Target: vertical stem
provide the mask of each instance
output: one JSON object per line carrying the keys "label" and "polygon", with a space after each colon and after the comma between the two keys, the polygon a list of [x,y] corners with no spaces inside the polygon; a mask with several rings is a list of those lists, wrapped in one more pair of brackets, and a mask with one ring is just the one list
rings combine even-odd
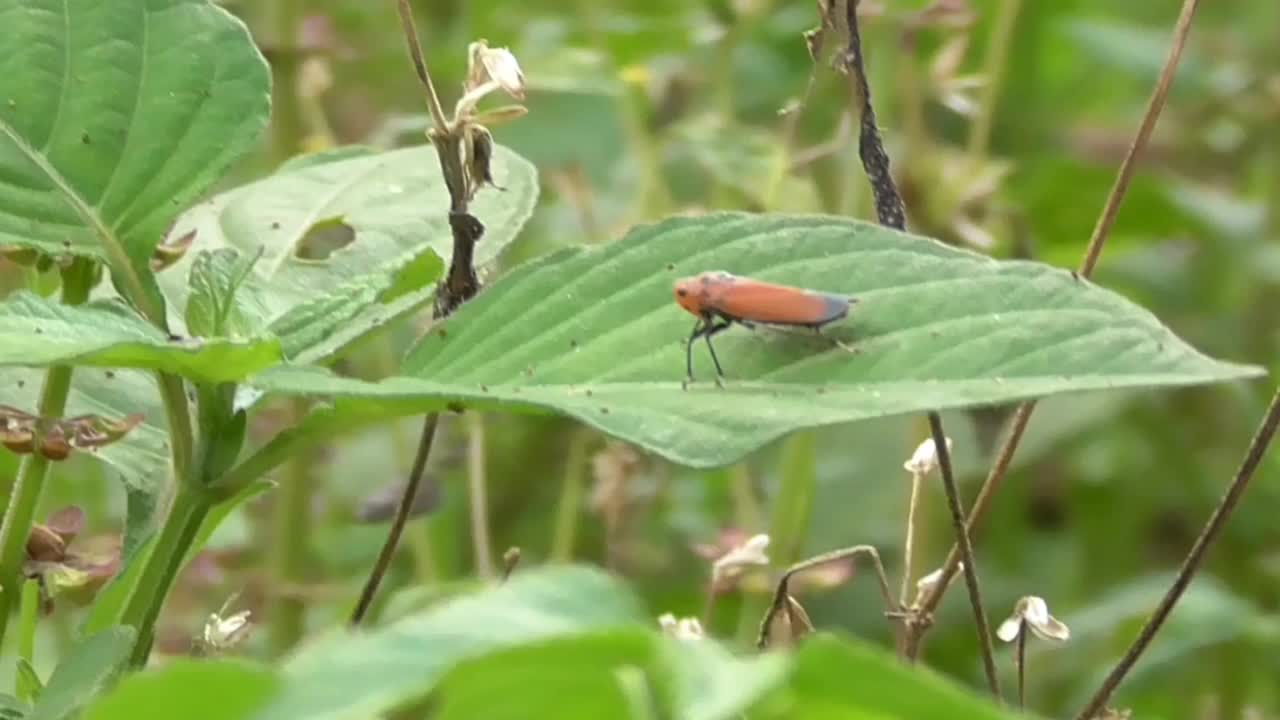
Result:
{"label": "vertical stem", "polygon": [[916,524],[919,508],[919,501],[921,485],[924,477],[922,473],[913,472],[912,476],[903,555],[904,556],[899,599],[899,605],[905,608],[910,598],[910,592],[913,576]]}
{"label": "vertical stem", "polygon": [[487,485],[485,447],[485,432],[483,415],[473,412],[467,414],[468,426],[468,454],[467,471],[472,545],[477,573],[484,580],[492,579],[495,575],[492,556],[492,545],[487,513]]}
{"label": "vertical stem", "polygon": [[271,0],[270,18],[271,22],[270,34],[276,49],[272,62],[274,73],[271,126],[273,151],[277,162],[282,162],[293,156],[300,148],[300,141],[305,132],[299,95],[298,77],[302,59],[297,46],[297,33],[302,17],[304,0]]}
{"label": "vertical stem", "polygon": [[1015,660],[1017,675],[1017,682],[1018,704],[1019,708],[1025,708],[1025,675],[1026,641],[1029,630],[1027,622],[1024,618],[1020,623],[1015,650]]}
{"label": "vertical stem", "polygon": [[39,610],[41,602],[40,595],[40,582],[34,578],[23,582],[21,601],[18,647],[18,655],[34,666],[35,643]]}
{"label": "vertical stem", "polygon": [[945,435],[940,416],[937,412],[930,412],[928,416],[954,529],[964,565],[964,573],[981,649],[983,662],[990,689],[999,701],[1001,696],[989,626],[982,600],[973,550],[965,524],[965,517],[955,481]]}
{"label": "vertical stem", "polygon": [[[21,569],[26,556],[26,544],[43,493],[44,485],[51,463],[37,449],[24,458],[13,486],[0,528],[0,647],[3,640],[12,605],[20,596],[22,584]],[[68,366],[54,366],[47,370],[37,413],[43,418],[56,418],[64,415],[71,384],[73,368]],[[96,269],[92,261],[79,258],[63,273],[62,303],[69,306],[81,305],[87,300],[96,278]]]}
{"label": "vertical stem", "polygon": [[579,429],[571,436],[566,456],[564,472],[550,556],[553,562],[568,562],[572,560],[584,488],[587,447],[591,436],[584,430]]}
{"label": "vertical stem", "polygon": [[1001,0],[986,52],[983,72],[985,83],[977,117],[970,129],[968,150],[970,158],[975,165],[987,156],[1008,57],[1022,0]]}
{"label": "vertical stem", "polygon": [[[770,528],[770,560],[772,568],[783,569],[794,563],[800,556],[811,517],[816,490],[816,435],[812,432],[798,432],[785,441],[782,452],[782,475],[779,493],[773,500],[773,511]],[[768,609],[770,602],[764,595],[751,595],[744,599],[739,624],[739,635],[744,643],[751,641],[757,633],[760,619]]]}
{"label": "vertical stem", "polygon": [[[303,454],[295,454],[287,464],[275,493],[272,524],[275,532],[270,542],[273,594],[273,601],[269,613],[269,634],[271,651],[276,655],[281,655],[299,641],[304,633],[305,605],[296,591],[305,578],[311,530],[311,488],[310,458]],[[307,402],[294,399],[293,406],[295,422],[301,422],[307,411]]]}

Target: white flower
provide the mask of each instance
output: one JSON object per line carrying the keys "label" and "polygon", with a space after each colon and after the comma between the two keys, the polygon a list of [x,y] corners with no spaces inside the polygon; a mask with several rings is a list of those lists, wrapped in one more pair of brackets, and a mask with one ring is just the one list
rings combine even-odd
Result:
{"label": "white flower", "polygon": [[245,610],[223,618],[219,613],[211,613],[203,629],[203,636],[204,644],[211,649],[220,650],[231,648],[240,642],[247,634],[250,627],[249,619],[251,614],[250,610]]}
{"label": "white flower", "polygon": [[[904,463],[903,468],[916,475],[922,475],[927,474],[937,467],[938,462],[935,442],[930,438],[921,443],[916,449],[909,460]],[[949,454],[952,447],[952,440],[948,437],[945,442]]]}
{"label": "white flower", "polygon": [[677,619],[672,613],[665,613],[658,618],[659,625],[667,634],[681,641],[693,641],[702,639],[706,635],[698,619],[691,617]]}
{"label": "white flower", "polygon": [[725,575],[739,570],[744,567],[752,565],[769,565],[769,559],[765,552],[770,542],[768,534],[758,534],[749,538],[740,545],[732,549],[714,562],[712,572],[713,578],[717,579]]}
{"label": "white flower", "polygon": [[1026,596],[1017,601],[1012,615],[1001,624],[997,631],[997,637],[1006,642],[1011,642],[1017,638],[1024,623],[1036,635],[1044,639],[1059,641],[1067,641],[1070,636],[1069,628],[1050,614],[1045,601],[1038,596]]}
{"label": "white flower", "polygon": [[[938,568],[938,569],[918,579],[916,583],[917,593],[912,606],[919,607],[923,600],[926,594],[931,593],[942,577],[944,568]],[[965,563],[961,562],[957,564],[957,573],[963,572]]]}
{"label": "white flower", "polygon": [[517,100],[523,100],[525,96],[525,79],[515,56],[506,48],[490,48],[485,40],[480,40],[469,45],[469,68],[468,89],[475,89],[491,81]]}

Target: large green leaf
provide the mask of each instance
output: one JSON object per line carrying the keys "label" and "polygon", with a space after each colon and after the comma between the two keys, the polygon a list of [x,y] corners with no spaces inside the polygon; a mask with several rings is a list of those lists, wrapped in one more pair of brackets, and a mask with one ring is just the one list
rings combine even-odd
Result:
{"label": "large green leaf", "polygon": [[519,573],[501,587],[452,601],[369,632],[341,631],[304,647],[284,665],[285,687],[255,720],[315,720],[362,719],[376,716],[426,694],[455,664],[491,651],[532,641],[605,627],[634,624],[641,615],[635,600],[617,583],[598,571],[575,567],[553,567]]}
{"label": "large green leaf", "polygon": [[951,683],[926,668],[908,666],[880,649],[819,634],[809,639],[796,655],[794,668],[785,699],[775,698],[766,711],[752,717],[767,718],[804,718],[808,720],[932,720],[1010,720],[1016,717],[1034,717],[1002,709],[989,700]]}
{"label": "large green leaf", "polygon": [[[1026,261],[1000,261],[863,222],[824,216],[715,214],[701,217],[678,217],[633,231],[627,238],[602,249],[564,251],[525,266],[498,282],[423,339],[406,360],[402,375],[374,384],[346,379],[312,368],[275,368],[250,382],[271,392],[338,397],[340,410],[359,416],[420,412],[459,403],[494,409],[561,412],[676,461],[695,466],[723,465],[795,429],[918,411],[998,403],[1073,391],[1206,383],[1261,375],[1262,369],[1212,360],[1193,349],[1143,309],[1064,270]],[[850,317],[818,338],[806,332],[734,328],[715,339],[728,376],[725,389],[715,387],[704,346],[696,346],[698,383],[683,389],[685,339],[694,321],[672,301],[674,279],[712,269],[858,297]]]}
{"label": "large green leaf", "polygon": [[258,707],[262,706],[279,683],[275,675],[266,667],[235,660],[207,661],[181,659],[157,671],[136,674],[124,680],[112,691],[90,707],[84,717],[88,720],[132,720],[152,717],[159,718],[171,716],[176,708],[182,708],[181,717],[185,720],[241,720]]}
{"label": "large green leaf", "polygon": [[53,254],[72,253],[107,259],[131,290],[142,291],[147,283],[145,264],[179,212],[208,187],[253,143],[268,119],[270,76],[244,25],[207,0],[38,0],[0,0],[0,175],[0,244],[34,247]]}
{"label": "large green leaf", "polygon": [[[236,266],[225,254],[237,250],[242,261],[262,254],[237,289],[236,324],[269,331],[281,338],[286,355],[295,361],[320,362],[353,338],[423,303],[451,251],[452,237],[448,222],[448,196],[432,145],[373,154],[360,148],[324,154],[288,165],[282,172],[218,196],[192,209],[177,222],[175,234],[196,231],[193,247],[183,261],[160,277],[161,287],[175,308],[186,307],[191,290],[188,277],[204,288],[212,261],[204,251],[220,251],[219,265]],[[470,210],[486,225],[486,232],[476,249],[476,262],[490,262],[515,236],[531,212],[538,194],[534,167],[507,149],[498,147],[493,162],[494,178],[506,191],[486,189],[477,194]]]}
{"label": "large green leaf", "polygon": [[235,381],[277,363],[281,357],[279,340],[262,336],[244,341],[224,339],[170,338],[162,331],[144,320],[122,303],[115,301],[97,302],[82,306],[66,306],[22,290],[0,304],[0,365],[38,366],[61,365],[88,365],[104,367],[127,367],[161,370],[205,381]]}
{"label": "large green leaf", "polygon": [[136,634],[132,627],[118,626],[86,638],[73,646],[61,660],[50,677],[39,699],[34,706],[27,720],[60,720],[77,716],[86,705],[104,690],[121,669],[131,650]]}

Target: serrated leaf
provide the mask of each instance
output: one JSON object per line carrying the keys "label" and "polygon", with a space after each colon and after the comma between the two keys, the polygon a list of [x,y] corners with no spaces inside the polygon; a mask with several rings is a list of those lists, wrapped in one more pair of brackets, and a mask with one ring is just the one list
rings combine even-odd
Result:
{"label": "serrated leaf", "polygon": [[15,682],[18,694],[22,697],[28,698],[33,702],[37,702],[43,690],[43,684],[36,670],[26,658],[19,657],[17,663],[17,676]]}
{"label": "serrated leaf", "polygon": [[132,649],[136,633],[132,627],[117,626],[81,640],[64,655],[50,677],[38,702],[34,704],[28,720],[63,720],[77,716],[82,709],[108,686],[127,660]]}
{"label": "serrated leaf", "polygon": [[254,306],[253,300],[241,288],[261,254],[243,255],[230,247],[211,251],[201,251],[193,262],[189,277],[191,292],[185,310],[185,319],[188,330],[195,336],[208,338],[213,337],[248,338],[261,333],[263,329],[260,312]]}
{"label": "serrated leaf", "polygon": [[[1059,269],[1026,261],[1000,261],[875,225],[827,216],[717,214],[674,218],[639,229],[606,248],[560,252],[520,268],[485,291],[420,342],[404,363],[403,376],[370,384],[310,368],[277,368],[250,381],[267,392],[336,396],[339,408],[360,417],[416,413],[460,403],[487,409],[560,412],[683,464],[701,467],[727,464],[793,430],[918,411],[993,404],[1076,391],[1209,383],[1262,375],[1262,369],[1212,360],[1193,349],[1147,312],[1119,296]],[[707,269],[858,297],[850,317],[816,337],[812,332],[734,328],[714,340],[728,375],[725,388],[716,388],[704,345],[695,346],[697,383],[684,390],[685,342],[694,320],[674,303],[672,281]]]}
{"label": "serrated leaf", "polygon": [[299,717],[315,720],[362,719],[376,716],[424,695],[457,663],[490,651],[538,639],[554,637],[592,629],[634,623],[641,615],[635,599],[605,573],[581,567],[552,567],[520,572],[504,585],[470,596],[462,597],[371,631],[341,631],[305,646],[284,665],[285,687],[263,712],[254,716],[255,720],[292,720]]}
{"label": "serrated leaf", "polygon": [[165,371],[202,381],[215,382],[235,381],[278,363],[281,357],[279,341],[274,338],[259,336],[244,342],[222,338],[200,339],[171,339],[119,301],[101,301],[79,306],[66,306],[22,290],[0,304],[0,365],[21,366],[80,365],[139,368]]}
{"label": "serrated leaf", "polygon": [[267,121],[270,83],[266,64],[242,23],[206,0],[70,0],[54,3],[0,0],[0,149],[0,244],[33,247],[52,254],[72,253],[108,260],[119,282],[134,292],[148,292],[152,281],[146,269],[150,256],[179,212],[220,177],[224,170],[252,145]]}
{"label": "serrated leaf", "polygon": [[241,720],[263,704],[280,682],[270,668],[238,660],[201,661],[189,659],[177,659],[159,670],[135,674],[125,679],[113,690],[91,706],[84,715],[85,720],[132,720],[143,718],[171,716],[175,708],[181,707],[183,720]]}
{"label": "serrated leaf", "polygon": [[[263,253],[241,287],[241,292],[251,298],[264,328],[281,338],[286,356],[297,362],[323,362],[341,347],[333,339],[346,341],[420,305],[428,296],[421,292],[412,304],[402,302],[406,295],[430,286],[440,274],[453,245],[448,222],[448,197],[433,146],[426,146],[374,154],[359,148],[335,150],[294,163],[275,175],[228,192],[192,209],[178,222],[174,233],[197,232],[192,254],[159,278],[164,292],[175,307],[186,307],[190,290],[184,279],[199,250],[234,249],[244,258]],[[534,167],[507,149],[497,148],[493,165],[494,178],[506,191],[485,190],[477,195],[470,210],[486,225],[486,233],[476,248],[476,263],[490,262],[512,240],[532,210],[538,192]],[[397,274],[416,260],[418,272],[405,277]]]}
{"label": "serrated leaf", "polygon": [[[137,412],[143,414],[144,422],[133,429],[122,439],[86,454],[103,462],[119,473],[129,488],[153,494],[160,484],[155,472],[167,463],[169,458],[164,412],[153,377],[140,371],[118,370],[79,367],[73,372],[71,392],[68,397],[66,416],[96,414],[114,421]],[[39,369],[15,367],[0,367],[0,402],[35,414],[46,372]]]}

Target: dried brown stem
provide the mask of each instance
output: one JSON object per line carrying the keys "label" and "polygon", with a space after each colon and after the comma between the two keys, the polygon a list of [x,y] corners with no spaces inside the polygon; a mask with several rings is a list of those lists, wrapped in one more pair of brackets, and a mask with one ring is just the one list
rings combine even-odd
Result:
{"label": "dried brown stem", "polygon": [[902,608],[895,603],[885,570],[877,549],[869,545],[857,545],[820,554],[790,566],[778,581],[771,605],[761,623],[756,646],[761,649],[766,648],[768,630],[774,617],[788,608],[788,588],[790,580],[795,574],[832,562],[861,557],[869,558],[876,573],[880,591],[886,610],[886,615],[890,617],[898,617],[902,615]]}
{"label": "dried brown stem", "polygon": [[1021,619],[1015,646],[1015,661],[1017,676],[1017,684],[1018,704],[1019,708],[1025,708],[1025,677],[1026,643],[1027,635],[1030,629],[1027,622]]}
{"label": "dried brown stem", "polygon": [[[1174,30],[1170,49],[1138,130],[1118,170],[1117,175],[1086,249],[1078,271],[1086,279],[1092,275],[1136,170],[1137,161],[1148,144],[1151,135],[1167,100],[1199,0],[1185,0]],[[1019,406],[1007,439],[979,492],[966,524],[971,537],[980,528],[994,496],[1002,484],[1035,407],[1034,401]],[[940,580],[922,600],[920,611],[926,615],[935,611],[956,572],[960,558],[957,546],[953,546],[947,558]],[[928,624],[913,626],[907,645],[907,657],[913,660],[918,657]]]}
{"label": "dried brown stem", "polygon": [[955,533],[962,558],[965,579],[982,655],[983,663],[990,690],[997,699],[1001,698],[989,623],[983,605],[974,554],[965,523],[965,517],[955,480],[945,434],[940,415],[936,412],[929,412],[928,417],[932,436]]}
{"label": "dried brown stem", "polygon": [[1078,716],[1076,720],[1091,720],[1101,711],[1163,625],[1201,566],[1208,549],[1220,533],[1234,510],[1266,453],[1280,423],[1280,389],[1278,389],[1230,485],[1186,556],[1171,586],[1125,655],[1108,675],[1102,685]]}

